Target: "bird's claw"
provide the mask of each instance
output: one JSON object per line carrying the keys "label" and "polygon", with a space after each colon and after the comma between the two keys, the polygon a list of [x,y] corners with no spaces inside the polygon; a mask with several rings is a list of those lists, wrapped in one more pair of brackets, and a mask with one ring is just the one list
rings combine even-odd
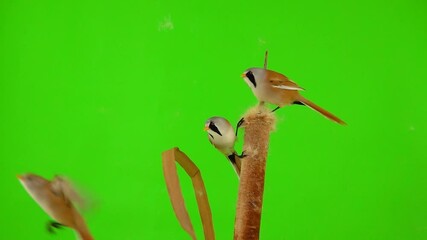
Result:
{"label": "bird's claw", "polygon": [[245,151],[244,151],[240,154],[242,155],[237,155],[240,159],[244,158],[248,155],[245,154]]}
{"label": "bird's claw", "polygon": [[237,124],[235,135],[237,136],[238,134],[238,130],[240,127],[245,121],[243,117],[242,117]]}
{"label": "bird's claw", "polygon": [[270,112],[273,113],[281,107],[279,106],[278,106],[273,110]]}
{"label": "bird's claw", "polygon": [[47,228],[48,232],[52,233],[53,235],[55,232],[53,228],[60,229],[65,225],[63,225],[57,222],[51,221],[47,223]]}

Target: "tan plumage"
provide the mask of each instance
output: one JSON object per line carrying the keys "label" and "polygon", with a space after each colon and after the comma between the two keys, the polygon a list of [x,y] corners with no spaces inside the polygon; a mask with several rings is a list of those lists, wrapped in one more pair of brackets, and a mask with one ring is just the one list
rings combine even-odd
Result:
{"label": "tan plumage", "polygon": [[315,110],[331,120],[340,124],[345,125],[345,122],[326,110],[322,108],[300,95],[299,91],[304,90],[304,89],[284,75],[280,73],[271,70],[260,68],[249,68],[241,75],[252,90],[254,94],[261,103],[267,102],[281,107],[293,104],[300,104],[305,105]]}
{"label": "tan plumage", "polygon": [[234,145],[236,140],[236,136],[233,129],[232,125],[224,118],[220,117],[211,117],[206,121],[204,130],[207,131],[209,140],[215,148],[217,148],[221,153],[227,157],[235,170],[236,174],[240,177],[241,160],[234,149]]}
{"label": "tan plumage", "polygon": [[76,231],[79,238],[83,240],[94,240],[90,233],[83,218],[73,204],[82,204],[83,200],[71,186],[70,183],[63,178],[58,176],[51,181],[49,181],[41,177],[34,174],[26,174],[18,176],[20,181],[29,194],[49,216],[59,223]]}

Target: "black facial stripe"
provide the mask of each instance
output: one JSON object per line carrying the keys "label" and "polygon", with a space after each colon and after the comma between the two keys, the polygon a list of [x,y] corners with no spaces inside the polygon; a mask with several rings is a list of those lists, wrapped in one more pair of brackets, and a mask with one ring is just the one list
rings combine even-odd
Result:
{"label": "black facial stripe", "polygon": [[214,136],[212,134],[208,133],[210,136],[210,138],[211,136],[213,140],[214,138]]}
{"label": "black facial stripe", "polygon": [[249,70],[246,74],[246,76],[251,82],[254,86],[255,87],[256,87],[256,83],[255,78],[252,72],[250,71]]}
{"label": "black facial stripe", "polygon": [[211,122],[209,125],[209,128],[213,131],[220,135],[221,136],[223,135],[221,133],[216,126]]}

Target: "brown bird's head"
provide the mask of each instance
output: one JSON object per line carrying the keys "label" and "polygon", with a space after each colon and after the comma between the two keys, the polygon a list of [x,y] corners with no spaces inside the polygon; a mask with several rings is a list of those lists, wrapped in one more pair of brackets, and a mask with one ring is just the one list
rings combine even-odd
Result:
{"label": "brown bird's head", "polygon": [[249,68],[241,75],[249,86],[249,87],[254,88],[256,88],[260,81],[265,75],[265,69],[261,68]]}
{"label": "brown bird's head", "polygon": [[233,128],[227,119],[217,116],[215,116],[208,119],[205,123],[205,131],[207,131],[209,141],[222,153],[227,156],[235,152],[234,149],[234,145],[236,138]]}
{"label": "brown bird's head", "polygon": [[37,189],[43,187],[47,184],[49,183],[49,181],[41,177],[34,174],[28,173],[27,174],[19,175],[17,176],[20,181],[24,186],[27,189]]}
{"label": "brown bird's head", "polygon": [[208,132],[208,133],[211,138],[214,138],[214,135],[222,136],[222,134],[220,130],[218,125],[222,125],[226,120],[220,117],[210,117],[205,123],[205,125],[204,130]]}

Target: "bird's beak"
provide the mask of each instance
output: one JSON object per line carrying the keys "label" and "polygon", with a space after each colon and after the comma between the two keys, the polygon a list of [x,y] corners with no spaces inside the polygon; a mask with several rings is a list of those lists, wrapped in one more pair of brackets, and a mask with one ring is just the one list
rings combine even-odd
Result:
{"label": "bird's beak", "polygon": [[204,129],[204,131],[207,131],[209,128],[209,126],[205,126]]}
{"label": "bird's beak", "polygon": [[243,78],[247,77],[246,76],[246,73],[242,73],[241,76]]}
{"label": "bird's beak", "polygon": [[21,175],[17,175],[17,178],[21,180],[23,179],[23,176]]}

